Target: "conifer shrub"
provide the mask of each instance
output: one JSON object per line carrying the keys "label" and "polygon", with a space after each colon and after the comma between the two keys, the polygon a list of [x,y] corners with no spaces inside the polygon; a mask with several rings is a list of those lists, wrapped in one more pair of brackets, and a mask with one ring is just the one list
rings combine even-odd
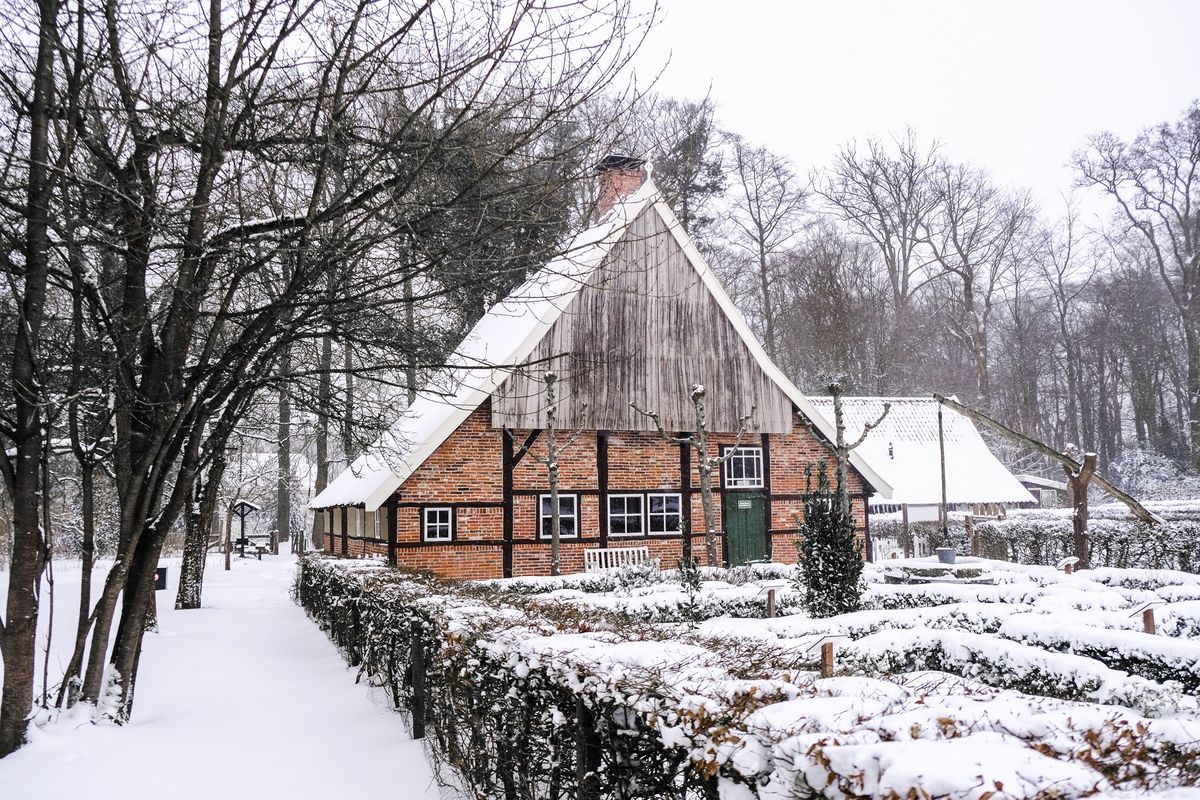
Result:
{"label": "conifer shrub", "polygon": [[806,469],[806,493],[804,518],[800,526],[802,538],[798,545],[800,558],[798,584],[804,595],[806,608],[813,617],[825,617],[856,611],[860,608],[861,578],[864,564],[861,545],[854,535],[853,519],[844,510],[830,484],[826,462],[821,461],[815,473],[811,465]]}

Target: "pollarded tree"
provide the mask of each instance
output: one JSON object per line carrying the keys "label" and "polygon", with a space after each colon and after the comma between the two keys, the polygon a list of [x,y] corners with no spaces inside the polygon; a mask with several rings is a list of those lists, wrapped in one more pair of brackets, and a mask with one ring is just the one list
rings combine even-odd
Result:
{"label": "pollarded tree", "polygon": [[861,592],[860,581],[864,562],[861,544],[855,537],[853,519],[838,499],[839,489],[830,486],[827,465],[823,459],[814,472],[812,464],[806,468],[806,491],[803,520],[800,527],[803,538],[799,544],[801,573],[806,608],[813,617],[826,617],[859,610]]}
{"label": "pollarded tree", "polygon": [[[705,528],[705,537],[707,560],[709,566],[719,565],[716,542],[715,517],[715,504],[713,500],[712,480],[713,472],[732,457],[737,451],[756,406],[752,406],[749,412],[740,418],[734,445],[723,456],[712,456],[709,450],[709,436],[706,406],[706,386],[696,383],[691,390],[691,397],[695,414],[695,431],[687,436],[674,436],[667,432],[658,413],[653,410],[643,410],[633,401],[629,407],[651,419],[661,437],[671,443],[689,446],[696,451]],[[683,559],[691,559],[691,531],[683,531]]]}

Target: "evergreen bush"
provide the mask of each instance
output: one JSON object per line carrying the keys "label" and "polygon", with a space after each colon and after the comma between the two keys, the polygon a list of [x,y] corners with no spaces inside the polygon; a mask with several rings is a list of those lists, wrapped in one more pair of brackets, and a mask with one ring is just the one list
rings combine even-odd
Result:
{"label": "evergreen bush", "polygon": [[836,492],[831,489],[826,463],[821,461],[816,472],[816,490],[813,490],[814,471],[811,465],[806,470],[807,489],[804,510],[804,519],[801,525],[799,588],[803,591],[805,607],[813,617],[826,617],[859,610],[863,564],[862,548],[855,536],[852,518],[843,512]]}

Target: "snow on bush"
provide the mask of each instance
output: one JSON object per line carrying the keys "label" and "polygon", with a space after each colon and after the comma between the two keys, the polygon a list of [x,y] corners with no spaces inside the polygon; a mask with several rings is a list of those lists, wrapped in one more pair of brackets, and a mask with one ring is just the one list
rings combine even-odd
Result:
{"label": "snow on bush", "polygon": [[[1172,570],[1194,573],[1200,570],[1200,502],[1147,503],[1148,508],[1163,519],[1162,523],[1149,525],[1131,516],[1127,507],[1120,504],[1097,505],[1090,508],[1088,531],[1091,547],[1091,560],[1094,566]],[[1005,519],[982,522],[976,526],[976,532],[984,543],[1002,543],[1007,546],[1011,560],[1032,564],[1053,564],[1074,553],[1071,508],[1011,511]]]}
{"label": "snow on bush", "polygon": [[[413,710],[413,653],[424,650],[425,716],[434,754],[455,768],[472,796],[704,798],[910,797],[1081,797],[1100,790],[1167,789],[1200,781],[1200,730],[1193,701],[1169,687],[1116,672],[1086,657],[1056,653],[966,630],[992,630],[1033,605],[967,602],[954,608],[863,612],[826,619],[712,620],[698,629],[636,622],[605,604],[578,604],[588,593],[576,588],[573,602],[421,577],[381,568],[350,567],[341,560],[303,558],[295,590],[297,598],[366,677]],[[819,679],[810,670],[812,637],[801,636],[807,622],[863,632],[882,622],[963,627],[884,630],[839,647],[838,666],[868,674]],[[1151,719],[1119,706],[1054,699],[1070,696],[1135,707],[1156,715],[1184,712],[1180,718]],[[621,602],[676,590],[634,586]],[[709,580],[702,593],[739,591],[729,583]],[[1044,696],[991,687],[987,683],[1030,687]],[[751,627],[759,636],[733,635]]]}
{"label": "snow on bush", "polygon": [[1136,709],[1149,716],[1167,715],[1196,710],[1196,704],[1176,689],[1108,668],[1089,658],[1048,651],[1035,647],[986,635],[957,631],[923,629],[883,631],[845,645],[842,649],[843,658],[861,672],[890,674],[926,670],[947,672],[977,679],[989,685],[1021,691],[1026,693],[1069,700],[1083,700],[1109,705],[1120,705]]}
{"label": "snow on bush", "polygon": [[1039,614],[1009,616],[1000,627],[999,634],[1005,638],[1059,652],[1083,656],[1100,662],[1111,668],[1162,683],[1177,682],[1190,694],[1200,693],[1200,643],[1166,636],[1152,636],[1135,630],[1116,630],[1063,623],[1055,617]]}

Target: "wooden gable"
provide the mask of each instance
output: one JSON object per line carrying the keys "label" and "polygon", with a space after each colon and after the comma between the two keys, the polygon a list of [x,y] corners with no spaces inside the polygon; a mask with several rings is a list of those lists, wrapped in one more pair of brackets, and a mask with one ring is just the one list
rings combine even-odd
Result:
{"label": "wooden gable", "polygon": [[559,378],[558,428],[563,429],[654,430],[653,422],[629,407],[630,400],[659,413],[669,431],[688,431],[695,427],[690,391],[697,382],[706,386],[710,431],[737,431],[739,418],[757,404],[749,429],[757,432],[788,433],[792,428],[792,402],[760,367],[654,206],[649,206],[635,220],[535,348],[522,369],[507,377],[492,397],[492,426],[526,429],[545,428],[545,372],[552,368]]}

